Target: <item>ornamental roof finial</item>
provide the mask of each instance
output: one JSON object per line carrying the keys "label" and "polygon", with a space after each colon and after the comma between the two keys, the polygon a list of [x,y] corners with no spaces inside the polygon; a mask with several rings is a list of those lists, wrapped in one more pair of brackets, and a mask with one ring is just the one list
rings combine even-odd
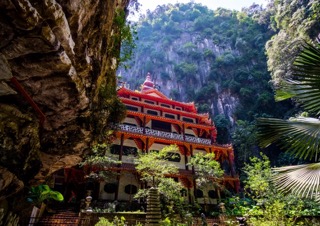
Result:
{"label": "ornamental roof finial", "polygon": [[154,84],[152,80],[151,79],[151,75],[148,71],[145,82],[142,84],[141,92],[143,93],[144,92],[151,89],[154,89]]}

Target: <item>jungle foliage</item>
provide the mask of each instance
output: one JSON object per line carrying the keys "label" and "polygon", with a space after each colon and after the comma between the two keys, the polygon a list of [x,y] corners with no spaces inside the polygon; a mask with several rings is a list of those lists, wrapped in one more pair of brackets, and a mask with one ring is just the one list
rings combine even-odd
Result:
{"label": "jungle foliage", "polygon": [[248,178],[244,181],[245,184],[244,197],[236,197],[230,198],[227,202],[227,209],[229,214],[234,215],[241,215],[246,217],[250,225],[294,225],[317,225],[310,216],[317,216],[319,213],[319,208],[317,203],[309,199],[304,199],[292,194],[283,195],[273,183],[274,173],[271,168],[270,161],[268,157],[262,154],[258,157],[252,157],[249,162],[245,166],[243,169]]}
{"label": "jungle foliage", "polygon": [[[167,92],[171,98],[184,101],[195,101],[200,112],[210,112],[213,117],[222,113],[226,113],[227,109],[219,110],[217,105],[218,97],[227,95],[235,97],[234,101],[239,102],[234,114],[235,119],[252,120],[258,115],[266,114],[279,116],[286,111],[286,106],[272,107],[275,105],[272,88],[268,82],[270,78],[267,68],[264,45],[274,33],[263,21],[269,21],[259,15],[259,22],[255,17],[264,11],[260,6],[254,5],[250,8],[239,12],[220,8],[214,11],[200,4],[189,3],[185,4],[166,5],[158,6],[153,12],[149,12],[137,22],[137,33],[138,39],[136,43],[137,47],[135,51],[134,60],[129,64],[131,68],[128,72],[120,71],[133,90],[137,88],[143,83],[146,74],[150,72],[156,83],[160,84],[162,91]],[[171,84],[169,89],[166,85]]]}
{"label": "jungle foliage", "polygon": [[270,15],[270,25],[277,33],[267,42],[266,47],[268,58],[268,69],[271,73],[273,82],[277,87],[281,84],[281,80],[292,76],[292,66],[294,60],[301,50],[302,46],[301,44],[306,41],[311,42],[315,41],[319,33],[320,29],[319,18],[320,20],[320,5],[319,1],[306,0],[302,1],[294,0],[296,1],[284,0],[279,1],[271,0],[266,10]]}

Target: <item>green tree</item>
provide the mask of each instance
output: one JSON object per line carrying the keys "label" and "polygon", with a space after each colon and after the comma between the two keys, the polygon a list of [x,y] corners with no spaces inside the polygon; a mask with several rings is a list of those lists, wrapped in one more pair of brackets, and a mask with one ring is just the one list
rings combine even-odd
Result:
{"label": "green tree", "polygon": [[181,22],[183,19],[184,18],[183,13],[176,9],[175,9],[171,11],[171,19],[175,22]]}
{"label": "green tree", "polygon": [[232,135],[232,139],[235,150],[236,162],[239,169],[243,167],[245,162],[248,162],[250,157],[255,156],[258,154],[257,132],[256,126],[253,122],[238,120],[236,123],[237,125],[235,130]]}
{"label": "green tree", "polygon": [[114,47],[114,51],[118,51],[120,51],[119,57],[118,56],[117,63],[119,64],[126,68],[129,66],[125,63],[130,60],[133,54],[133,52],[136,46],[135,43],[137,33],[136,31],[136,27],[131,25],[131,24],[126,22],[125,10],[116,10],[116,15],[114,19],[114,23],[119,30],[119,35],[114,35],[113,38],[117,40],[120,40],[120,42],[121,52],[120,48],[117,50]]}
{"label": "green tree", "polygon": [[185,78],[187,79],[191,79],[195,80],[195,76],[198,70],[198,69],[197,65],[193,64],[185,63],[186,62],[179,64],[174,67],[174,70],[179,81]]}
{"label": "green tree", "polygon": [[254,157],[250,158],[250,164],[246,164],[243,170],[246,174],[247,178],[244,182],[246,183],[245,188],[249,190],[253,198],[254,198],[260,202],[263,202],[263,200],[272,194],[273,190],[271,181],[272,177],[272,173],[271,169],[270,162],[267,156],[261,154],[261,159],[257,157]]}
{"label": "green tree", "polygon": [[210,182],[214,182],[217,185],[218,178],[221,178],[224,172],[223,171],[220,166],[220,163],[213,158],[215,157],[214,153],[208,153],[204,154],[202,153],[198,153],[193,156],[192,156],[188,165],[194,167],[195,169],[195,178],[198,186],[202,187],[206,187]]}
{"label": "green tree", "polygon": [[217,129],[219,135],[217,138],[217,142],[221,144],[225,144],[229,142],[229,133],[230,123],[228,119],[223,115],[220,114],[214,117],[214,119],[215,125]]}
{"label": "green tree", "polygon": [[247,174],[247,178],[245,181],[245,186],[246,192],[253,201],[253,205],[248,207],[240,207],[243,214],[249,216],[249,224],[256,226],[272,226],[285,225],[287,226],[292,225],[297,225],[297,219],[301,214],[303,204],[302,200],[292,196],[283,196],[272,183],[273,173],[271,169],[270,162],[267,156],[261,154],[261,158],[256,157],[250,158],[250,164],[246,164],[243,170]]}
{"label": "green tree", "polygon": [[319,10],[320,12],[320,5],[318,1],[304,0],[306,1],[298,1],[272,0],[267,11],[271,11],[271,24],[274,29],[278,31],[266,45],[266,47],[268,58],[268,68],[271,73],[274,84],[280,85],[281,79],[291,77],[292,63],[300,51],[301,43],[305,40],[310,41],[316,39],[320,26],[318,22],[320,17]]}
{"label": "green tree", "polygon": [[[172,163],[168,161],[168,156],[170,153],[178,151],[178,147],[175,145],[171,145],[165,147],[159,151],[151,151],[148,153],[140,153],[138,157],[135,161],[136,169],[141,176],[141,180],[146,182],[152,185],[153,187],[158,188],[160,194],[164,196],[167,200],[178,200],[180,196],[180,190],[182,189],[182,185],[174,180],[167,176],[178,174],[178,167]],[[136,196],[137,197],[141,197],[146,196],[148,190],[140,190]]]}
{"label": "green tree", "polygon": [[108,144],[98,144],[93,146],[91,152],[87,155],[86,155],[84,159],[80,164],[80,166],[87,166],[87,170],[86,175],[88,179],[101,179],[106,180],[115,175],[116,173],[112,171],[108,170],[108,169],[112,167],[116,167],[117,165],[121,164],[121,162],[111,155],[110,149],[110,145]]}

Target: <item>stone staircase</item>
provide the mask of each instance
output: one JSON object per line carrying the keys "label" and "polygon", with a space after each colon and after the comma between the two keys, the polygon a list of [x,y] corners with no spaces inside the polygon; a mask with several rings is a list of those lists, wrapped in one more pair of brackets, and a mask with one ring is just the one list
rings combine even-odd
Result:
{"label": "stone staircase", "polygon": [[74,225],[74,226],[78,225],[79,221],[79,213],[74,211],[74,209],[69,207],[65,208],[55,208],[54,211],[56,212],[52,213],[45,213],[42,218],[38,221],[36,225],[39,226],[45,226],[64,225],[69,226]]}

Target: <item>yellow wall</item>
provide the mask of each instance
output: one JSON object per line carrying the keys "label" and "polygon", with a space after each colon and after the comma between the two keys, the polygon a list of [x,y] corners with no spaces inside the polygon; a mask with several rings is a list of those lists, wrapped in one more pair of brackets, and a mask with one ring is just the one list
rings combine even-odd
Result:
{"label": "yellow wall", "polygon": [[185,129],[185,134],[188,135],[188,134],[196,136],[196,135],[192,129]]}
{"label": "yellow wall", "polygon": [[[114,200],[115,198],[115,193],[107,193],[104,191],[104,187],[106,183],[107,182],[101,182],[100,184],[99,195],[99,199],[108,200]],[[116,183],[116,180],[110,180],[112,181],[108,181],[108,183]]]}
{"label": "yellow wall", "polygon": [[123,122],[126,123],[134,124],[134,125],[138,126],[138,125],[135,119],[133,118],[129,118],[127,116]]}
{"label": "yellow wall", "polygon": [[119,189],[118,200],[123,201],[128,201],[132,200],[132,201],[134,200],[133,196],[135,195],[130,195],[125,193],[125,186],[131,184],[137,186],[138,190],[140,188],[140,184],[137,180],[133,174],[129,173],[123,173],[120,178]]}

